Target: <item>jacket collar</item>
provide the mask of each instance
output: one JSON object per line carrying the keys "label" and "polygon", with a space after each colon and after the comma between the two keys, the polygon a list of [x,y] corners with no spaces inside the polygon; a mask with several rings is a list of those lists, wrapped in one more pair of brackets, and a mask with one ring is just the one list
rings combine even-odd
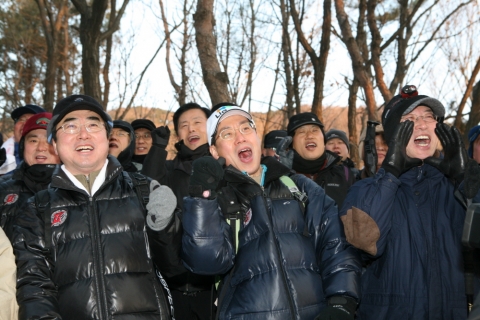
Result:
{"label": "jacket collar", "polygon": [[[267,168],[264,185],[268,185],[270,182],[280,178],[280,176],[294,174],[291,170],[272,157],[263,157],[260,163],[266,165]],[[241,183],[239,182],[253,183],[257,184],[253,179],[247,176],[234,167],[230,165],[225,169],[225,174],[224,179],[226,182]]]}

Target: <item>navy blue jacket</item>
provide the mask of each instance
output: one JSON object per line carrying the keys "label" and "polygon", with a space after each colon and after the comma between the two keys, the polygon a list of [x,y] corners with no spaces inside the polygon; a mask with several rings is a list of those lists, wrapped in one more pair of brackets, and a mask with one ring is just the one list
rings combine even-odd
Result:
{"label": "navy blue jacket", "polygon": [[288,169],[269,156],[262,160],[267,166],[264,188],[231,166],[226,169],[224,179],[226,184],[233,187],[245,212],[242,226],[238,236],[238,254],[233,247],[231,228],[222,215],[217,199],[213,200],[185,197],[183,220],[184,231],[182,248],[184,263],[188,269],[201,274],[229,274],[224,280],[224,286],[220,294],[219,319],[314,319],[325,305],[325,298],[336,295],[347,295],[357,299],[359,294],[358,283],[361,266],[359,257],[355,249],[346,243],[342,227],[334,201],[326,195],[323,189],[309,179],[301,175],[292,175],[292,179],[300,189],[309,196],[304,214],[299,203],[278,177],[289,173]]}
{"label": "navy blue jacket", "polygon": [[368,266],[362,277],[362,298],[357,314],[359,320],[370,319],[467,319],[461,238],[466,211],[454,195],[454,185],[437,169],[426,164],[409,170],[397,178],[381,169],[374,177],[362,180],[353,185],[348,194],[340,215],[344,215],[348,209],[354,206],[368,213],[377,224],[380,230],[380,237],[377,243],[377,253],[375,257],[366,255]]}

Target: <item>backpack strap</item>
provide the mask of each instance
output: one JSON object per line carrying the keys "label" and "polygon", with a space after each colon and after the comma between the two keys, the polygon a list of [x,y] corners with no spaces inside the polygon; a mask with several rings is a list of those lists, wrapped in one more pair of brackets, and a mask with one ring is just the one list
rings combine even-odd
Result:
{"label": "backpack strap", "polygon": [[[300,191],[294,181],[288,176],[285,175],[280,177],[280,181],[288,188],[294,198],[301,203],[300,207],[302,211],[303,216],[305,216],[306,203],[308,199],[308,197],[306,193]],[[311,236],[310,235],[308,228],[307,223],[305,223],[303,234],[307,237]]]}
{"label": "backpack strap", "polygon": [[148,204],[150,191],[149,189],[147,177],[137,172],[127,172],[123,171],[124,176],[128,176],[130,179],[132,183],[132,187],[133,187],[136,193],[138,198],[142,204],[145,210],[146,210],[146,205]]}

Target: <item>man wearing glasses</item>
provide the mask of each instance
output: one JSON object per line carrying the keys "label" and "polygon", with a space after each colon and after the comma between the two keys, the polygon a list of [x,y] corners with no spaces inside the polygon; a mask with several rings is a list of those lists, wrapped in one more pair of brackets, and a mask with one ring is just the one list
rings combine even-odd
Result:
{"label": "man wearing glasses", "polygon": [[[340,214],[345,226],[345,233],[349,242],[364,251],[363,257],[367,266],[361,281],[362,298],[357,315],[358,319],[467,319],[467,308],[461,238],[465,217],[465,209],[462,198],[457,196],[456,190],[462,190],[464,173],[468,157],[458,130],[443,123],[445,108],[439,100],[423,95],[419,95],[414,86],[408,86],[402,95],[395,96],[386,106],[382,116],[385,139],[388,144],[388,151],[381,167],[374,177],[361,180],[351,187]],[[438,152],[443,148],[443,156]]]}
{"label": "man wearing glasses", "polygon": [[134,154],[133,161],[142,165],[148,153],[152,146],[153,141],[152,136],[152,132],[156,127],[154,123],[150,120],[146,119],[137,119],[131,122],[131,124],[135,133],[135,150]]}
{"label": "man wearing glasses", "polygon": [[195,160],[189,188],[190,197],[184,198],[183,224],[184,228],[182,250],[184,265],[197,274],[224,275],[218,294],[217,315],[219,319],[314,319],[317,315],[322,319],[353,319],[358,297],[358,280],[361,268],[356,250],[346,243],[335,204],[316,183],[303,176],[294,174],[273,157],[262,157],[261,142],[250,114],[236,106],[223,106],[212,113],[207,122],[207,136],[212,157],[205,157]]}
{"label": "man wearing glasses", "polygon": [[136,172],[140,170],[141,164],[131,161],[134,155],[135,147],[135,136],[133,128],[130,123],[120,120],[114,120],[113,123],[113,127],[112,131],[110,135],[109,144],[109,154],[114,155],[120,163],[125,171],[130,172]]}
{"label": "man wearing glasses", "polygon": [[31,198],[18,216],[14,232],[13,244],[17,261],[17,298],[20,310],[18,318],[25,319],[121,319],[167,319],[169,315],[168,303],[156,275],[153,260],[162,272],[173,276],[179,264],[178,254],[180,242],[174,240],[178,235],[178,219],[175,214],[176,199],[170,189],[146,178],[145,182],[150,185],[149,201],[145,210],[143,200],[133,187],[130,175],[124,172],[119,162],[108,154],[112,120],[95,99],[84,95],[73,95],[59,101],[54,108],[52,118],[47,128],[48,137],[63,165],[54,171],[50,187]]}

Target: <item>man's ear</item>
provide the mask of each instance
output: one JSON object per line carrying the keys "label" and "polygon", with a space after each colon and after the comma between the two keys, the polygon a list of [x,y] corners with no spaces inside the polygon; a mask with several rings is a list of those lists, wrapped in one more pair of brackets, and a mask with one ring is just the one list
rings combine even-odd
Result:
{"label": "man's ear", "polygon": [[56,141],[54,140],[52,140],[52,144],[56,155],[58,156],[57,148]]}
{"label": "man's ear", "polygon": [[213,145],[209,147],[210,153],[212,156],[213,157],[216,159],[220,158],[219,157],[218,153],[215,146]]}

